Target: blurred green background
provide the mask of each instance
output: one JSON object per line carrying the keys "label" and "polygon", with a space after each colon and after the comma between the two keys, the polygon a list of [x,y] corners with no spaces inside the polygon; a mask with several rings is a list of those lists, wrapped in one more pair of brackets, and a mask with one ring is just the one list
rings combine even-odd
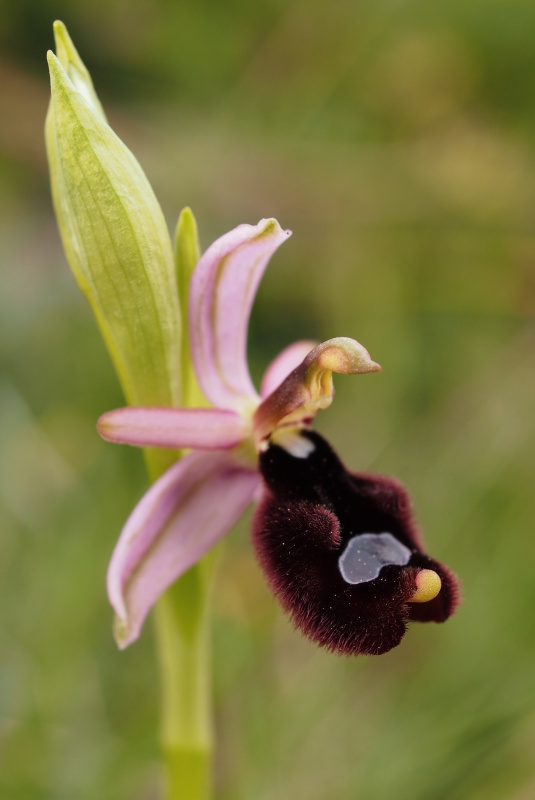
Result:
{"label": "blurred green background", "polygon": [[123,401],[93,320],[68,271],[51,210],[42,132],[48,97],[45,50],[53,46],[52,20],[63,19],[90,70],[112,123],[143,164],[173,229],[181,207],[191,205],[198,219],[203,247],[236,224],[274,215],[295,234],[272,261],[253,312],[249,350],[256,378],[281,347],[296,338],[347,335],[361,340],[383,367],[381,375],[338,379],[335,405],[316,422],[352,468],[400,475],[412,492],[430,552],[460,573],[465,602],[446,626],[412,626],[399,649],[379,658],[342,659],[321,652],[294,633],[267,591],[249,545],[246,520],[227,540],[216,589],[214,644],[218,800],[531,800],[535,795],[535,406],[534,398],[535,296],[535,6],[531,0],[259,0],[122,0],[4,1],[0,5],[0,232],[0,588],[0,797],[10,800],[154,800],[158,799],[157,686],[150,621],[139,642],[121,654],[114,645],[104,583],[106,566],[117,535],[146,481],[140,453],[100,442],[93,425],[99,414]]}

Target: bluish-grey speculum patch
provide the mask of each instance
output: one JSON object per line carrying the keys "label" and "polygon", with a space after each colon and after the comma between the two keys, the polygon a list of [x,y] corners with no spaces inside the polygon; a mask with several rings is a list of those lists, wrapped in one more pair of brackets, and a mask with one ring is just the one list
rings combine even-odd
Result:
{"label": "bluish-grey speculum patch", "polygon": [[383,566],[392,565],[404,566],[410,561],[411,551],[388,532],[382,533],[366,533],[357,535],[351,538],[339,559],[339,569],[344,580],[350,584],[361,584],[372,580],[378,577]]}

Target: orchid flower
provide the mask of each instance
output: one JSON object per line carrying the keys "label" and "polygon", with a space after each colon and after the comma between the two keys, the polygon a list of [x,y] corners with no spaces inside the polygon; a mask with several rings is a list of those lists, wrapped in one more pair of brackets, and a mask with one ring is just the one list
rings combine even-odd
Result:
{"label": "orchid flower", "polygon": [[253,499],[261,498],[254,522],[254,543],[271,587],[302,632],[325,647],[351,653],[382,653],[400,643],[408,619],[443,621],[455,610],[457,584],[451,572],[425,555],[410,516],[407,497],[401,485],[384,478],[349,474],[323,438],[309,431],[316,412],[329,406],[333,397],[332,373],[354,374],[380,371],[364,347],[351,338],[338,337],[317,345],[309,341],[298,341],[281,352],[266,370],[258,394],[251,380],[246,359],[247,327],[256,291],[271,254],[291,235],[270,218],[255,226],[241,225],[215,241],[198,261],[189,290],[188,321],[191,356],[198,384],[211,406],[200,408],[126,407],[103,414],[97,425],[103,439],[132,445],[191,449],[146,492],[126,523],[113,554],[108,573],[108,594],[116,615],[116,637],[121,648],[137,639],[147,613],[160,595],[231,529]]}

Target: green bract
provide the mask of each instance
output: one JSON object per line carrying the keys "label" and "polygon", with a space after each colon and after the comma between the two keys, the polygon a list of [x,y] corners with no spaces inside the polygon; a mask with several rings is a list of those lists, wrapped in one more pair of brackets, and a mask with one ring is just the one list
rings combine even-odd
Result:
{"label": "green bract", "polygon": [[183,324],[182,347],[182,359],[183,369],[182,376],[184,405],[205,405],[206,402],[198,385],[191,361],[190,354],[188,330],[188,300],[190,280],[201,254],[199,245],[197,225],[190,207],[185,207],[179,217],[175,234],[175,262]]}
{"label": "green bract", "polygon": [[46,139],[54,206],[65,251],[76,280],[94,311],[129,404],[179,406],[181,402],[181,373],[180,310],[172,246],[162,211],[147,179],[136,159],[108,125],[88,73],[62,24],[55,23],[57,57],[48,53],[51,80],[52,96],[46,123]]}

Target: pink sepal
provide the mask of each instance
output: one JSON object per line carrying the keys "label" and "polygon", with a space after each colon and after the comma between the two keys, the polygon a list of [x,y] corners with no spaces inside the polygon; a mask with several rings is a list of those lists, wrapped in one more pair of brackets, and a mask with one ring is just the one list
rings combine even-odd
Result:
{"label": "pink sepal", "polygon": [[257,288],[271,255],[291,233],[282,229],[275,219],[267,219],[259,222],[256,226],[241,225],[215,241],[201,257],[192,276],[189,298],[189,333],[192,359],[199,384],[206,398],[216,407],[241,410],[248,399],[257,400],[258,396],[251,381],[246,358],[247,332],[250,314]]}
{"label": "pink sepal", "polygon": [[260,481],[258,473],[244,469],[232,462],[227,454],[192,452],[169,469],[142,498],[127,521],[114,551],[108,571],[108,596],[117,616],[115,633],[119,647],[124,648],[138,637],[146,615],[159,596],[179,577],[203,556],[218,540],[230,530],[254,496]]}
{"label": "pink sepal", "polygon": [[125,407],[108,412],[101,416],[97,424],[98,432],[105,440],[139,446],[157,446],[169,448],[230,449],[240,442],[248,434],[248,424],[244,418],[232,411],[208,408],[196,409],[188,409],[145,407]]}

